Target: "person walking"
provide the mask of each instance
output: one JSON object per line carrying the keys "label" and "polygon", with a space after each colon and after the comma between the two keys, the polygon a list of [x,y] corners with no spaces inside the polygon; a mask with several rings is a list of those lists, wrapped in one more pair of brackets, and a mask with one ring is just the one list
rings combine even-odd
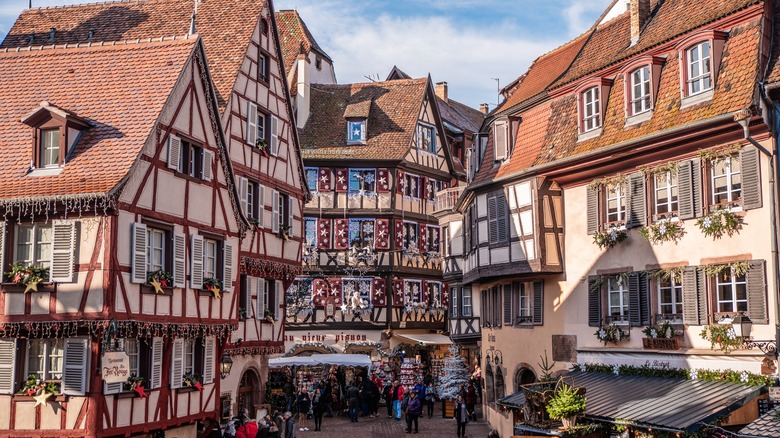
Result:
{"label": "person walking", "polygon": [[315,431],[321,431],[322,421],[324,410],[325,403],[324,398],[321,393],[319,387],[314,393],[312,399],[312,403],[313,413],[314,419]]}
{"label": "person walking", "polygon": [[462,396],[459,395],[457,398],[454,409],[454,417],[456,421],[457,425],[457,437],[466,437],[465,431],[466,425],[469,421],[470,414],[464,401]]}
{"label": "person walking", "polygon": [[324,401],[325,410],[327,411],[326,417],[330,418],[334,417],[332,407],[333,403],[333,399],[332,384],[329,378],[325,383],[321,394]]}
{"label": "person walking", "polygon": [[353,381],[347,389],[347,395],[349,410],[349,414],[351,422],[358,422],[358,412],[360,405],[360,391]]}
{"label": "person walking", "polygon": [[402,387],[397,379],[394,383],[394,389],[395,397],[393,402],[395,419],[400,421],[402,412],[401,406],[401,402],[403,401],[405,390],[403,386]]}
{"label": "person walking", "polygon": [[432,382],[426,386],[424,402],[427,408],[428,418],[432,418],[434,409],[435,402],[438,395],[436,388]]}
{"label": "person walking", "polygon": [[386,381],[382,391],[382,396],[386,403],[387,415],[388,418],[392,418],[393,414],[393,407],[394,395],[393,386],[389,380]]}
{"label": "person walking", "polygon": [[295,421],[293,416],[291,412],[287,411],[284,415],[285,427],[284,438],[295,438],[296,431],[295,426]]}
{"label": "person walking", "polygon": [[311,407],[311,400],[308,393],[302,388],[296,400],[296,407],[298,411],[299,431],[306,431],[310,430],[306,426],[306,422],[307,416]]}
{"label": "person walking", "polygon": [[290,377],[288,377],[283,387],[283,391],[285,395],[286,401],[286,411],[292,411],[293,406],[295,399],[295,388]]}
{"label": "person walking", "polygon": [[412,425],[414,425],[414,434],[418,433],[418,419],[422,411],[421,401],[417,397],[417,392],[412,390],[406,411],[406,422],[407,424],[406,433],[412,433]]}
{"label": "person walking", "polygon": [[476,422],[476,417],[475,406],[477,402],[477,391],[475,385],[472,380],[469,385],[464,398],[467,409],[472,420]]}

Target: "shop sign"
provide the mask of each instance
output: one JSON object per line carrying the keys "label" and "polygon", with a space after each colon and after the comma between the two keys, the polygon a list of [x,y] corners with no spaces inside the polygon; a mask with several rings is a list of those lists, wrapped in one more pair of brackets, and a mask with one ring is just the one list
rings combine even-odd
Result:
{"label": "shop sign", "polygon": [[128,355],[124,352],[105,352],[102,357],[101,368],[102,370],[101,375],[104,382],[109,383],[115,383],[126,382],[130,375],[129,360]]}

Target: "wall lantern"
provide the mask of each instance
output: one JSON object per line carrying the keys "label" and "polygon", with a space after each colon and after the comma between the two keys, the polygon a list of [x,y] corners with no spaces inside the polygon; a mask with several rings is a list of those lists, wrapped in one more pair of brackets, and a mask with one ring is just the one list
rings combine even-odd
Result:
{"label": "wall lantern", "polygon": [[227,378],[231,371],[233,365],[233,361],[229,354],[225,352],[222,357],[220,365],[221,369],[221,378],[223,379]]}
{"label": "wall lantern", "polygon": [[746,315],[741,312],[732,319],[732,326],[736,337],[745,339],[750,337],[750,335],[753,323],[750,318]]}

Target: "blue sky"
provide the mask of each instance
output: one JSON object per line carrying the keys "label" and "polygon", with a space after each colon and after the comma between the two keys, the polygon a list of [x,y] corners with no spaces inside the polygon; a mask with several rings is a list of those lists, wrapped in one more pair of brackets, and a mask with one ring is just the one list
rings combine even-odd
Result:
{"label": "blue sky", "polygon": [[[275,0],[275,9],[297,9],[320,45],[333,58],[338,83],[365,82],[368,77],[384,79],[394,64],[413,77],[421,77],[430,73],[434,81],[448,81],[450,97],[474,107],[484,102],[496,104],[496,77],[502,87],[522,74],[534,59],[578,35],[589,27],[609,4],[608,0],[305,0]],[[28,6],[28,0],[2,0],[0,7],[0,39],[4,38],[19,13]],[[33,7],[78,3],[88,0],[33,0]]]}

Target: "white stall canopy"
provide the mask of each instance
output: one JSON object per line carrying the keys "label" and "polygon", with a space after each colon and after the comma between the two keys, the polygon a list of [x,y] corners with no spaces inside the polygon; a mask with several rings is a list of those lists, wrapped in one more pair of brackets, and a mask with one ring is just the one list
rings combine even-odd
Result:
{"label": "white stall canopy", "polygon": [[327,365],[352,366],[365,367],[371,367],[372,362],[369,356],[364,354],[317,354],[310,356],[298,356],[275,358],[269,360],[269,368],[277,368],[289,366],[304,366]]}

